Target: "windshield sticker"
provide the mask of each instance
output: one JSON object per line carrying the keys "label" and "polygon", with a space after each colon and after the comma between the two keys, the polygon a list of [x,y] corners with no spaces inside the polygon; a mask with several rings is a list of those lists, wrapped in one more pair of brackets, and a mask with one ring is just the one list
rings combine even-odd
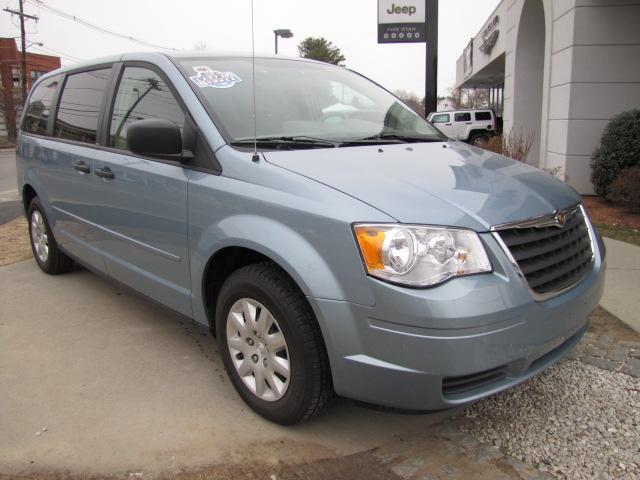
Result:
{"label": "windshield sticker", "polygon": [[202,88],[208,87],[217,88],[229,88],[242,81],[237,75],[231,72],[222,72],[213,70],[207,66],[195,66],[193,68],[197,75],[188,77],[199,87]]}

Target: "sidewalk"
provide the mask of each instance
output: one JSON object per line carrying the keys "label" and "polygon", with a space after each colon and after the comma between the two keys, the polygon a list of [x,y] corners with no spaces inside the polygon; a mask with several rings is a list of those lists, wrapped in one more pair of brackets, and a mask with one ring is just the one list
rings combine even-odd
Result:
{"label": "sidewalk", "polygon": [[15,149],[0,149],[0,225],[4,224],[22,215],[22,206],[19,200],[17,185],[15,163]]}
{"label": "sidewalk", "polygon": [[600,302],[601,306],[619,318],[636,331],[640,333],[640,247],[627,243],[608,238],[604,238],[607,251],[607,268],[604,295]]}

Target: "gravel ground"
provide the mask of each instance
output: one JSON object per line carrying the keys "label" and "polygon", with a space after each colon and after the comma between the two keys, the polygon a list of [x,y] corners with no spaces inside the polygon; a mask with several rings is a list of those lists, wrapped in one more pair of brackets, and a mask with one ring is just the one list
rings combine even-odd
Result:
{"label": "gravel ground", "polygon": [[640,479],[640,379],[620,373],[607,371],[576,361],[566,360],[522,385],[469,407],[462,413],[460,427],[481,442],[496,445],[507,453],[560,479],[606,479],[613,478]]}

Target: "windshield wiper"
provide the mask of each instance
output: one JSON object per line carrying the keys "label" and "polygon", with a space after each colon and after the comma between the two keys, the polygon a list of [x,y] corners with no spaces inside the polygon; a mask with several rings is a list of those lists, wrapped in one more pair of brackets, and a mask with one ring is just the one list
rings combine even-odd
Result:
{"label": "windshield wiper", "polygon": [[426,137],[407,135],[392,133],[380,133],[375,135],[374,135],[357,140],[349,142],[349,143],[353,143],[360,142],[364,143],[372,141],[386,141],[391,140],[396,141],[399,143],[424,142],[439,142],[443,140]]}
{"label": "windshield wiper", "polygon": [[247,137],[230,142],[231,145],[235,146],[250,147],[256,142],[258,146],[275,148],[282,147],[321,148],[334,148],[339,144],[330,140],[306,136],[275,136],[273,137],[259,137],[256,139]]}

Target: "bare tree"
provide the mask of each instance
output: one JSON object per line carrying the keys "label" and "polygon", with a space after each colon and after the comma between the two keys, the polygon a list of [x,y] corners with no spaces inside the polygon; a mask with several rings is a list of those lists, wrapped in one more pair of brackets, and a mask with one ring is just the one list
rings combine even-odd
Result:
{"label": "bare tree", "polygon": [[[535,132],[531,132],[525,133],[521,131],[514,131],[513,129],[507,133],[494,136],[480,147],[525,163],[528,155],[533,145],[535,138]],[[553,174],[556,175],[555,171]]]}
{"label": "bare tree", "polygon": [[16,122],[19,117],[21,108],[21,95],[19,90],[8,91],[3,88],[2,83],[0,83],[0,115],[5,124],[5,127],[7,131],[7,140],[10,142],[14,142],[17,134]]}
{"label": "bare tree", "polygon": [[424,117],[425,112],[424,103],[423,99],[420,99],[415,93],[404,90],[395,90],[393,93],[401,100],[406,104],[412,108],[415,112]]}
{"label": "bare tree", "polygon": [[484,108],[488,108],[489,98],[489,93],[487,89],[478,89],[474,88],[466,89],[455,88],[450,90],[450,93],[448,98],[454,108],[459,109],[467,108],[471,109]]}
{"label": "bare tree", "polygon": [[489,93],[487,89],[477,89],[467,89],[466,94],[466,98],[467,108],[487,108],[489,101]]}
{"label": "bare tree", "polygon": [[454,88],[450,90],[450,95],[449,93],[448,99],[451,103],[454,109],[464,108],[463,107],[463,90],[458,88]]}
{"label": "bare tree", "polygon": [[207,49],[207,42],[203,40],[200,40],[193,45],[193,49],[198,51],[202,51]]}

